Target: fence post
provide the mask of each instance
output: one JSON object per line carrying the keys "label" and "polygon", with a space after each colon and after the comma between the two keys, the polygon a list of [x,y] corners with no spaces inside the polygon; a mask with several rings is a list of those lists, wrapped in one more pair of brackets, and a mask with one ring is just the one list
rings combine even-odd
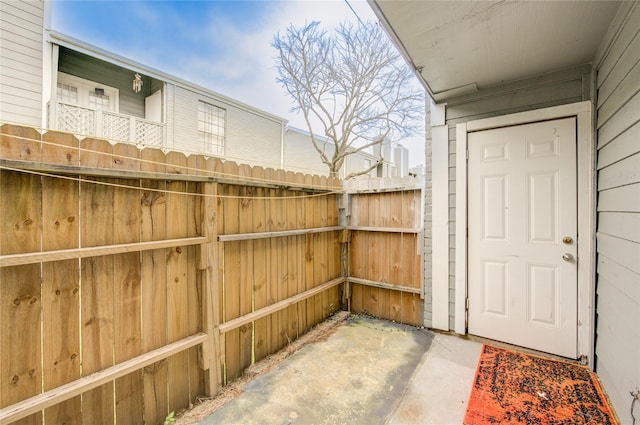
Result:
{"label": "fence post", "polygon": [[202,348],[202,368],[208,372],[205,377],[207,396],[213,396],[222,388],[222,379],[219,325],[220,321],[219,284],[219,275],[218,259],[219,243],[217,239],[217,202],[218,184],[214,182],[202,183],[203,198],[201,215],[203,236],[207,237],[207,241],[201,248],[201,263],[203,287],[203,327],[208,337]]}
{"label": "fence post", "polygon": [[345,281],[343,294],[341,302],[346,307],[347,311],[350,311],[350,307],[349,303],[351,298],[350,283],[348,279],[349,275],[349,252],[350,230],[346,228],[349,224],[351,211],[350,210],[350,195],[345,191],[338,197],[339,222],[338,224],[344,228],[340,236],[339,240],[341,251],[340,255],[341,267],[341,276],[347,278]]}

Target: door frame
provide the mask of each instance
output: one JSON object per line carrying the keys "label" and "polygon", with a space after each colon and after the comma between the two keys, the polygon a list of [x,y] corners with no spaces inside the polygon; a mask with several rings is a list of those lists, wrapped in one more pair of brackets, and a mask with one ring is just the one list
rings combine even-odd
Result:
{"label": "door frame", "polygon": [[596,202],[595,161],[595,149],[593,129],[592,105],[590,101],[576,103],[511,114],[461,123],[456,126],[456,172],[455,273],[455,333],[467,334],[467,306],[468,294],[467,263],[468,259],[467,232],[467,198],[468,194],[467,181],[467,153],[468,133],[477,131],[576,116],[577,122],[576,136],[577,186],[578,271],[578,322],[577,326],[578,356],[593,368],[594,364],[595,312],[595,209]]}

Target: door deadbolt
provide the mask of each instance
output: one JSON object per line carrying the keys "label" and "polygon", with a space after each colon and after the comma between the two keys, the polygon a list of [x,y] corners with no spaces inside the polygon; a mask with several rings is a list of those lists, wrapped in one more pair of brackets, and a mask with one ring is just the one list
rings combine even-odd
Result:
{"label": "door deadbolt", "polygon": [[571,244],[573,243],[573,239],[571,237],[567,236],[564,236],[562,240],[564,244]]}

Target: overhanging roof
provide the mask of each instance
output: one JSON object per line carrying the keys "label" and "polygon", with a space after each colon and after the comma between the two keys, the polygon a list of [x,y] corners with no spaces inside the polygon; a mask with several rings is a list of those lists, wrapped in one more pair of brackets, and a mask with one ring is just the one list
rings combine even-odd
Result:
{"label": "overhanging roof", "polygon": [[369,0],[374,11],[389,34],[421,79],[432,98],[437,102],[492,86],[591,62],[619,6],[618,1],[412,1]]}

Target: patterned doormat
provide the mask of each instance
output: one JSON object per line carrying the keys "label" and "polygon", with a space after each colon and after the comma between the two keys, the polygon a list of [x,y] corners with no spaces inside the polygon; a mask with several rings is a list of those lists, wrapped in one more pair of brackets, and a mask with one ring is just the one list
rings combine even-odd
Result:
{"label": "patterned doormat", "polygon": [[516,352],[487,345],[483,345],[464,421],[464,425],[508,424],[618,424],[602,391],[596,376],[586,367],[572,363]]}

